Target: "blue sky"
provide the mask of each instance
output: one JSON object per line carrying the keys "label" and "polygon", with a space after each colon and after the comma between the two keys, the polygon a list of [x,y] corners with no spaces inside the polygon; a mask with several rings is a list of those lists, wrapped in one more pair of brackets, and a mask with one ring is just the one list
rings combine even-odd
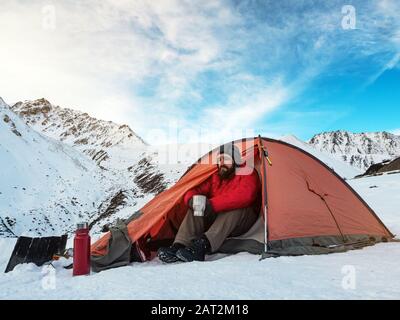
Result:
{"label": "blue sky", "polygon": [[[372,83],[365,87],[364,80],[355,75],[344,75],[329,77],[322,76],[320,80],[314,80],[312,84],[293,100],[283,105],[276,111],[266,116],[261,126],[265,124],[287,124],[280,132],[291,132],[306,141],[317,132],[339,130],[347,130],[355,132],[385,131],[400,133],[397,129],[400,125],[400,69],[386,70]],[[369,68],[367,62],[364,68]]]}
{"label": "blue sky", "polygon": [[[69,0],[45,3],[41,1],[5,0],[0,5],[0,20],[7,28],[1,28],[0,35],[8,49],[0,51],[0,95],[8,102],[45,97],[53,103],[82,110],[101,118],[128,124],[148,141],[174,142],[174,135],[161,133],[178,131],[178,141],[213,140],[223,141],[257,133],[274,137],[292,133],[305,141],[318,132],[343,129],[357,132],[385,130],[395,132],[400,130],[399,92],[400,84],[400,2],[395,0],[323,1],[266,0],[206,1],[87,0],[80,2]],[[355,17],[354,24],[348,29],[348,17]],[[352,5],[352,11],[344,5]]]}

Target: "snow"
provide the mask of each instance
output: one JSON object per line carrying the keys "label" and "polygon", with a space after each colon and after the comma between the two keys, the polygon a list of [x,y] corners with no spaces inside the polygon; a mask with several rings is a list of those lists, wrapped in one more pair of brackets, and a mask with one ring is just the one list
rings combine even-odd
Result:
{"label": "snow", "polygon": [[60,142],[44,136],[36,132],[22,122],[20,118],[8,109],[3,103],[0,112],[0,234],[10,235],[10,231],[15,234],[35,235],[52,232],[57,233],[62,232],[67,224],[73,225],[83,218],[87,219],[92,214],[97,213],[97,207],[110,185],[103,182],[102,173],[93,162],[78,151]]}
{"label": "snow", "polygon": [[399,208],[400,200],[400,173],[394,174],[386,174],[379,176],[361,178],[349,180],[348,183],[359,193],[361,197],[367,201],[371,208],[375,211],[392,233],[397,234],[400,238],[400,212]]}
{"label": "snow", "polygon": [[[400,269],[397,264],[400,259],[400,243],[392,242],[379,244],[359,250],[327,255],[271,258],[259,261],[259,256],[246,253],[228,256],[220,254],[209,256],[206,262],[181,263],[170,265],[161,264],[157,259],[144,263],[134,263],[128,266],[92,274],[88,276],[72,277],[72,271],[61,268],[69,261],[58,261],[54,267],[38,267],[32,264],[19,265],[15,270],[7,274],[0,274],[0,299],[296,299],[400,299]],[[372,207],[392,232],[400,234],[400,214],[397,209],[400,198],[400,174],[388,174],[380,176],[356,179],[348,181]],[[0,269],[4,269],[16,239],[0,239]]]}

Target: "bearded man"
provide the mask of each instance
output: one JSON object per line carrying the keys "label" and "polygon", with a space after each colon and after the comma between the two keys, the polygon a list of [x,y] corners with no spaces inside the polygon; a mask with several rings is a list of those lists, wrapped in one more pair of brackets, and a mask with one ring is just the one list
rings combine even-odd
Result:
{"label": "bearded man", "polygon": [[[158,257],[162,262],[167,263],[182,261],[186,262],[197,261],[204,261],[206,254],[217,252],[226,238],[241,235],[248,231],[258,218],[258,214],[254,208],[260,192],[260,181],[256,170],[249,170],[242,161],[239,149],[232,143],[221,146],[217,158],[218,171],[212,175],[205,181],[196,187],[186,192],[184,201],[188,208],[187,213],[177,233],[172,246],[159,248]],[[207,197],[203,216],[194,216],[193,199],[194,195],[202,195]]]}

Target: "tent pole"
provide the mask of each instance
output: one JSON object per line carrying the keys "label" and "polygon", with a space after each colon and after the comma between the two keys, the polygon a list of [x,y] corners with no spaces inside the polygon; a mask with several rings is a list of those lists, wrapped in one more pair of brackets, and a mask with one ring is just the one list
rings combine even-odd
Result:
{"label": "tent pole", "polygon": [[261,161],[261,165],[262,171],[261,169],[262,181],[262,196],[263,202],[264,224],[264,253],[267,253],[268,249],[268,212],[267,197],[266,174],[266,169],[265,158],[267,158],[269,164],[272,165],[272,164],[268,156],[267,152],[262,143],[262,140],[260,134],[258,137],[258,142],[259,154]]}
{"label": "tent pole", "polygon": [[267,227],[267,208],[265,204],[264,207],[264,252],[267,253],[268,249],[267,242],[268,244]]}

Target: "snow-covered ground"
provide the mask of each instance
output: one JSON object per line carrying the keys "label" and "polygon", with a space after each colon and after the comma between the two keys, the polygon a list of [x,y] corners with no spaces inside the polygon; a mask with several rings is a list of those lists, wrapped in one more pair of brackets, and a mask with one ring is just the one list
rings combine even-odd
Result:
{"label": "snow-covered ground", "polygon": [[[360,250],[328,255],[314,256],[284,257],[259,261],[259,256],[245,253],[229,256],[218,255],[210,256],[206,262],[199,262],[163,265],[157,259],[146,263],[135,263],[129,266],[80,277],[72,277],[72,271],[63,269],[61,261],[56,263],[54,267],[38,267],[32,264],[17,266],[15,270],[7,274],[0,274],[0,299],[266,299],[271,298],[298,299],[400,299],[400,293],[400,243],[384,243]],[[350,184],[363,196],[393,233],[400,234],[400,174],[388,175],[351,180]],[[4,270],[8,259],[15,243],[15,239],[0,239],[0,269]]]}

